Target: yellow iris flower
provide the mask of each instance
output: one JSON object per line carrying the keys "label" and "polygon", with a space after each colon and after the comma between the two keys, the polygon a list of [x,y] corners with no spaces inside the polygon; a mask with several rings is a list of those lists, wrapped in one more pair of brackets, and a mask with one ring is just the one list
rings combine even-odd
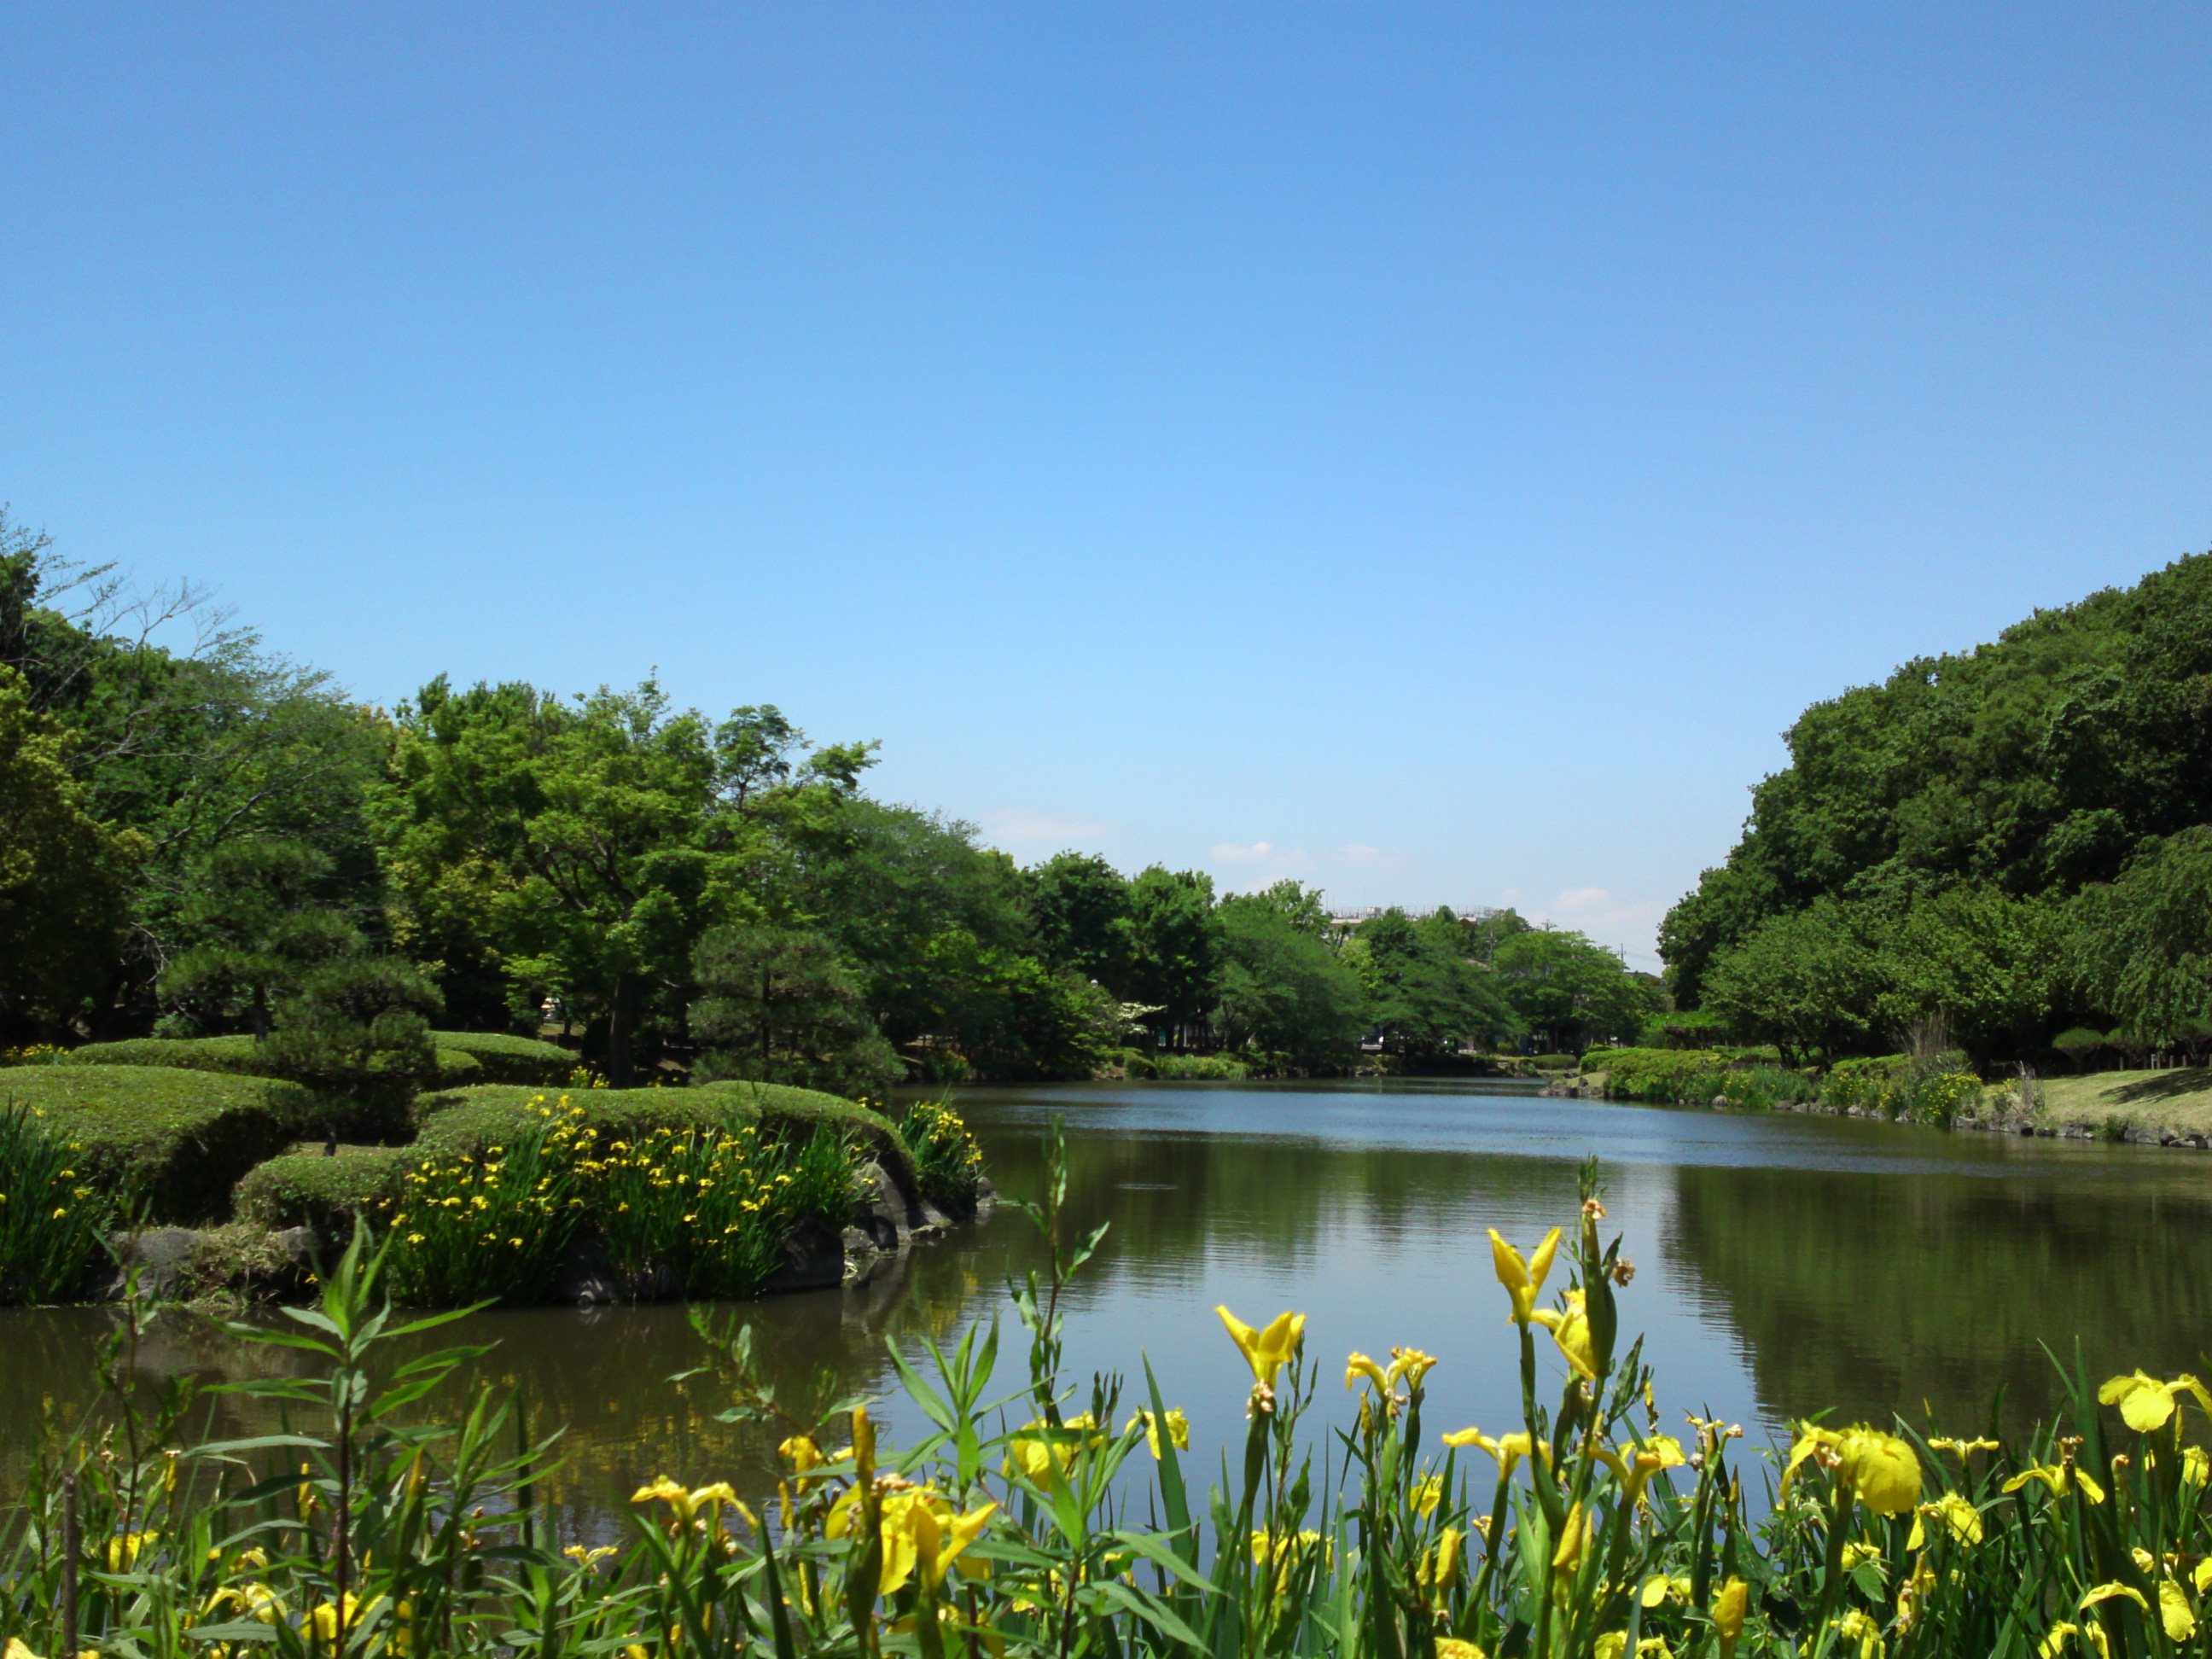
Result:
{"label": "yellow iris flower", "polygon": [[2069,1638],[2083,1650],[2092,1649],[2103,1659],[2109,1659],[2109,1641],[2101,1626],[2093,1621],[2085,1627],[2072,1622],[2063,1621],[2054,1625],[2039,1646],[2038,1659],[2054,1659]]}
{"label": "yellow iris flower", "polygon": [[1919,1498],[1922,1478],[1916,1455],[1907,1442],[1863,1425],[1838,1431],[1803,1423],[1784,1474],[1784,1487],[1802,1462],[1820,1453],[1820,1462],[1833,1466],[1860,1502],[1877,1514],[1896,1516],[1914,1506]]}
{"label": "yellow iris flower", "polygon": [[1994,1439],[1980,1437],[1963,1440],[1937,1437],[1927,1442],[1933,1449],[1954,1453],[1963,1461],[1977,1450],[1996,1450],[2001,1449],[2001,1443]]}
{"label": "yellow iris flower", "polygon": [[1567,1306],[1564,1311],[1537,1310],[1530,1314],[1531,1322],[1545,1326],[1571,1366],[1581,1376],[1592,1382],[1597,1381],[1597,1368],[1587,1316],[1584,1294],[1580,1290],[1570,1290],[1564,1294]]}
{"label": "yellow iris flower", "polygon": [[1434,1639],[1434,1659],[1486,1659],[1484,1650],[1477,1644],[1461,1638],[1440,1636]]}
{"label": "yellow iris flower", "polygon": [[1556,1580],[1570,1579],[1579,1567],[1590,1543],[1592,1528],[1589,1518],[1583,1505],[1577,1503],[1571,1505],[1562,1524],[1552,1562],[1553,1574]]}
{"label": "yellow iris flower", "polygon": [[[1478,1428],[1472,1427],[1442,1436],[1443,1444],[1456,1449],[1475,1446],[1489,1453],[1498,1462],[1501,1479],[1510,1478],[1519,1461],[1530,1454],[1531,1437],[1526,1431],[1492,1438],[1482,1433]],[[1552,1449],[1547,1443],[1535,1443],[1548,1460]]]}
{"label": "yellow iris flower", "polygon": [[1392,1392],[1389,1376],[1380,1364],[1364,1353],[1355,1351],[1347,1356],[1345,1385],[1348,1390],[1356,1390],[1362,1378],[1370,1382],[1378,1393],[1387,1397]]}
{"label": "yellow iris flower", "polygon": [[1956,1543],[1969,1547],[1980,1545],[1985,1534],[1979,1511],[1972,1503],[1958,1492],[1944,1492],[1936,1501],[1918,1507],[1907,1547],[1914,1552],[1923,1547],[1925,1538],[1924,1520],[1937,1519],[1943,1523]]}
{"label": "yellow iris flower", "polygon": [[1236,1344],[1250,1365],[1258,1384],[1271,1387],[1280,1367],[1296,1353],[1301,1344],[1307,1316],[1286,1311],[1280,1314],[1263,1329],[1257,1329],[1239,1321],[1225,1306],[1218,1306],[1216,1310]]}
{"label": "yellow iris flower", "polygon": [[696,1489],[687,1489],[664,1474],[633,1493],[632,1503],[640,1504],[658,1501],[667,1503],[678,1522],[687,1524],[696,1519],[702,1508],[710,1510],[715,1532],[720,1530],[720,1508],[726,1504],[734,1509],[757,1531],[757,1516],[738,1498],[727,1482],[719,1482]]}
{"label": "yellow iris flower", "polygon": [[[1141,1420],[1146,1428],[1148,1449],[1155,1461],[1161,1459],[1160,1420],[1152,1411],[1140,1409],[1133,1415],[1127,1427],[1133,1428]],[[1180,1408],[1170,1408],[1165,1414],[1165,1422],[1170,1443],[1179,1450],[1188,1450],[1189,1446],[1189,1426],[1186,1414]]]}
{"label": "yellow iris flower", "polygon": [[1741,1578],[1731,1577],[1713,1597],[1711,1607],[1711,1616],[1719,1638],[1720,1650],[1724,1659],[1732,1655],[1742,1632],[1748,1612],[1748,1587]]}
{"label": "yellow iris flower", "polygon": [[[915,1577],[927,1592],[940,1585],[948,1570],[980,1536],[998,1504],[990,1502],[963,1516],[941,1494],[926,1486],[894,1492],[882,1498],[881,1509],[882,1561],[878,1588],[878,1597],[890,1597]],[[832,1510],[823,1531],[832,1540],[846,1537],[861,1510],[858,1489],[848,1492]],[[988,1577],[988,1565],[979,1561],[961,1564],[963,1577]]]}
{"label": "yellow iris flower", "polygon": [[2179,1394],[2191,1393],[2209,1417],[2212,1417],[2212,1395],[2195,1376],[2185,1374],[2165,1383],[2139,1370],[2132,1373],[2108,1379],[2099,1389],[2098,1400],[2104,1405],[2118,1405],[2127,1426],[2143,1433],[2162,1428],[2172,1415]]}
{"label": "yellow iris flower", "polygon": [[1489,1230],[1495,1272],[1501,1285],[1507,1289],[1513,1304],[1512,1322],[1524,1326],[1532,1322],[1543,1284],[1549,1273],[1563,1231],[1554,1226],[1528,1258],[1525,1258],[1494,1229]]}
{"label": "yellow iris flower", "polygon": [[2001,1490],[2007,1494],[2017,1492],[2032,1481],[2038,1481],[2047,1486],[2054,1497],[2061,1496],[2076,1486],[2090,1504],[2101,1504],[2106,1495],[2095,1480],[2070,1463],[2062,1463],[2057,1465],[2037,1466],[2026,1470],[2005,1482]]}
{"label": "yellow iris flower", "polygon": [[1427,1373],[1437,1363],[1434,1358],[1416,1348],[1393,1347],[1391,1363],[1387,1379],[1393,1383],[1402,1378],[1412,1387],[1419,1387]]}
{"label": "yellow iris flower", "polygon": [[1441,1529],[1437,1545],[1424,1554],[1418,1570],[1418,1579],[1423,1589],[1434,1595],[1453,1583],[1457,1573],[1466,1534],[1462,1529],[1448,1527]]}
{"label": "yellow iris flower", "polygon": [[1680,1443],[1669,1436],[1654,1436],[1642,1447],[1628,1446],[1615,1449],[1601,1446],[1597,1455],[1615,1474],[1631,1499],[1640,1498],[1651,1476],[1663,1468],[1685,1466],[1686,1460]]}

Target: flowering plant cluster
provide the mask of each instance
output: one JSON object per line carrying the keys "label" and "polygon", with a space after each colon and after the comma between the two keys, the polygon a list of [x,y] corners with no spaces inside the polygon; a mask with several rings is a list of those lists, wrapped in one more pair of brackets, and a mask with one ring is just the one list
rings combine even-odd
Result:
{"label": "flowering plant cluster", "polygon": [[622,1135],[593,1127],[586,1109],[565,1096],[531,1102],[525,1127],[504,1143],[429,1159],[406,1174],[385,1218],[394,1238],[387,1273],[393,1292],[410,1305],[450,1306],[488,1299],[527,1300],[544,1296],[579,1232],[598,1233],[617,1275],[633,1295],[672,1289],[697,1298],[755,1295],[780,1262],[782,1242],[795,1226],[811,1219],[842,1227],[852,1204],[856,1149],[827,1125],[802,1142],[769,1139],[750,1122],[721,1127],[663,1127]]}

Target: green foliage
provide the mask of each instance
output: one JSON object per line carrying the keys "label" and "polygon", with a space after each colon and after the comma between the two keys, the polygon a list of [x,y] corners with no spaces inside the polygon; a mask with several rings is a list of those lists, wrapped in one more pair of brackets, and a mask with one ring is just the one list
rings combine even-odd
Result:
{"label": "green foliage", "polygon": [[147,851],[142,838],[104,825],[95,817],[88,791],[66,764],[71,740],[60,723],[35,709],[21,674],[0,661],[0,1039],[52,1031],[97,989],[118,949],[127,919],[131,868]]}
{"label": "green foliage", "polygon": [[714,1046],[694,1069],[701,1083],[731,1078],[781,1084],[848,1096],[881,1093],[901,1074],[896,1057],[863,1010],[857,981],[826,937],[807,930],[756,927],[717,928],[701,938],[692,968],[702,995],[690,1008],[690,1028],[699,1039]]}
{"label": "green foliage", "polygon": [[1492,954],[1497,988],[1519,1028],[1551,1042],[1558,1051],[1579,1050],[1601,1037],[1632,1037],[1656,1003],[1656,988],[1627,972],[1619,957],[1572,931],[1528,928],[1506,935]]}
{"label": "green foliage", "polygon": [[115,1218],[112,1202],[88,1182],[88,1174],[81,1168],[82,1152],[56,1133],[42,1111],[30,1106],[0,1106],[0,1305],[43,1304],[75,1300],[83,1291],[92,1265],[103,1255],[106,1234]]}
{"label": "green foliage", "polygon": [[263,1045],[266,1064],[274,1073],[346,1103],[346,1109],[332,1115],[331,1124],[359,1138],[390,1136],[404,1127],[406,1108],[417,1088],[439,1077],[442,1068],[429,1033],[428,1017],[441,1006],[436,990],[412,964],[394,957],[343,957],[306,971],[283,1005],[280,1027]]}
{"label": "green foliage", "polygon": [[[0,517],[0,678],[18,672],[34,710],[70,734],[64,757],[93,817],[143,851],[127,895],[127,933],[94,927],[78,943],[104,951],[99,992],[83,1012],[96,1030],[122,1032],[152,1022],[155,972],[206,941],[190,915],[202,872],[228,843],[270,839],[307,845],[331,861],[328,897],[365,915],[374,911],[378,875],[360,815],[361,789],[379,764],[386,737],[380,720],[341,696],[324,675],[264,653],[252,633],[226,627],[189,586],[134,596],[105,568],[85,569],[51,556],[48,540]],[[195,638],[190,651],[174,653],[152,641],[164,623]],[[89,900],[96,889],[55,888],[55,902]]]}
{"label": "green foliage", "polygon": [[[1789,734],[1791,765],[1759,785],[1744,839],[1665,920],[1660,950],[1680,1003],[1745,1010],[1779,1041],[1833,1053],[1940,1011],[1980,1060],[2039,1052],[2051,1025],[2100,1010],[2154,1042],[2184,1039],[2184,1024],[2205,1018],[2212,982],[2198,959],[2212,897],[2205,823],[2212,818],[2212,732],[2197,712],[2212,673],[2212,556],[2181,560],[2126,591],[2108,591],[2021,623],[1973,653],[1907,663],[1881,686],[1860,688],[1808,709]],[[1795,932],[1774,930],[1826,904],[1833,909]],[[2069,967],[2094,1008],[2075,1006]],[[1812,957],[1792,974],[1790,945]]]}
{"label": "green foliage", "polygon": [[542,1105],[532,1110],[507,1139],[466,1152],[427,1158],[402,1175],[389,1217],[389,1282],[400,1302],[416,1306],[456,1306],[487,1299],[522,1302],[543,1299],[583,1218],[583,1164],[592,1145],[579,1113]]}
{"label": "green foliage", "polygon": [[1706,1048],[1726,1044],[1734,1035],[1729,1021],[1720,1014],[1709,1009],[1676,1010],[1647,1015],[1636,1036],[1633,1045],[1643,1048]]}
{"label": "green foliage", "polygon": [[41,1109],[52,1132],[82,1150],[81,1169],[88,1182],[151,1221],[187,1223],[222,1218],[234,1185],[252,1167],[282,1151],[316,1118],[319,1105],[307,1091],[280,1082],[165,1067],[118,1066],[58,1066],[13,1069],[0,1079],[0,1103]]}
{"label": "green foliage", "polygon": [[2212,825],[2195,825],[2165,839],[2146,842],[2140,855],[2112,884],[2086,888],[2075,901],[2081,924],[2075,943],[2077,971],[2097,1006],[2118,1017],[2127,1029],[2166,1040],[2179,1036],[2212,1007]]}
{"label": "green foliage", "polygon": [[1395,907],[1363,922],[1343,948],[1343,959],[1368,994],[1367,1019],[1391,1052],[1421,1054],[1455,1050],[1470,1039],[1518,1033],[1527,1028],[1502,989],[1504,977],[1474,960],[1466,933],[1449,911],[1416,921]]}
{"label": "green foliage", "polygon": [[1251,1061],[1228,1054],[1184,1054],[1162,1051],[1151,1052],[1132,1051],[1125,1061],[1125,1075],[1133,1078],[1173,1080],[1242,1081],[1250,1077],[1253,1069]]}
{"label": "green foliage", "polygon": [[849,1100],[786,1085],[733,1081],[683,1089],[585,1090],[563,1094],[511,1085],[485,1085],[419,1098],[416,1106],[422,1150],[448,1155],[473,1152],[526,1128],[542,1106],[580,1109],[591,1130],[634,1138],[661,1127],[726,1128],[738,1124],[758,1123],[775,1139],[805,1139],[822,1124],[849,1133],[903,1185],[912,1187],[918,1179],[913,1157],[897,1127],[881,1114]]}
{"label": "green foliage", "polygon": [[1288,1054],[1305,1065],[1341,1059],[1353,1051],[1365,1024],[1367,1001],[1359,977],[1324,940],[1325,921],[1316,896],[1286,882],[1262,893],[1228,896],[1218,908],[1221,961],[1215,1021],[1223,1038],[1231,1048]]}
{"label": "green foliage", "polygon": [[1764,1109],[1781,1103],[1808,1102],[1820,1097],[1816,1085],[1802,1072],[1753,1062],[1742,1051],[1620,1048],[1587,1053],[1581,1060],[1584,1071],[1602,1071],[1607,1097],[1656,1104],[1704,1106],[1723,1095],[1735,1106]]}
{"label": "green foliage", "polygon": [[1902,1054],[1841,1060],[1828,1069],[1823,1082],[1822,1100],[1842,1110],[1865,1109],[1894,1115],[1888,1104],[1899,1097],[1899,1079],[1909,1062]]}
{"label": "green foliage", "polygon": [[[82,1045],[75,1049],[56,1050],[53,1063],[74,1066],[168,1066],[235,1075],[279,1078],[286,1075],[266,1046],[246,1033],[222,1036],[198,1038],[138,1038]],[[446,1044],[448,1037],[457,1034],[431,1033],[438,1046],[435,1051],[436,1084],[442,1088],[461,1088],[485,1079],[477,1055]],[[556,1049],[567,1064],[573,1065],[573,1058]]]}
{"label": "green foliage", "polygon": [[1770,1038],[1788,1052],[1832,1054],[1867,1048],[1929,1018],[1941,1018],[1972,1051],[1986,1057],[2034,1050],[2052,1013],[2064,1006],[2068,922],[2062,908],[2040,899],[2011,897],[1990,886],[1965,884],[1911,902],[1878,903],[1817,897],[1807,908],[1764,921],[1740,945],[1718,955],[1705,978],[1705,1005],[1745,1034]]}
{"label": "green foliage", "polygon": [[1962,1067],[1963,1056],[1948,1052],[1919,1058],[1895,1055],[1845,1060],[1831,1068],[1824,1081],[1820,1098],[1838,1109],[1870,1111],[1889,1118],[1946,1127],[1978,1106],[1984,1091],[1980,1078]]}
{"label": "green foliage", "polygon": [[197,869],[179,908],[179,922],[198,941],[176,957],[159,977],[161,994],[172,1006],[185,1010],[203,1030],[237,1018],[246,1020],[255,1037],[266,1037],[271,1029],[276,1000],[297,991],[304,976],[335,958],[359,952],[364,942],[360,932],[332,906],[326,895],[333,863],[326,854],[305,842],[258,836],[221,844]]}
{"label": "green foliage", "polygon": [[945,1101],[913,1103],[900,1121],[901,1132],[912,1155],[919,1187],[922,1194],[948,1213],[960,1214],[973,1207],[983,1174],[983,1160],[980,1147],[959,1115]]}
{"label": "green foliage", "polygon": [[1158,1007],[1158,1029],[1169,1031],[1201,1018],[1211,1007],[1219,955],[1219,924],[1212,910],[1212,880],[1201,872],[1171,872],[1153,865],[1131,880],[1128,890],[1129,957],[1126,982],[1112,989],[1127,1000]]}
{"label": "green foliage", "polygon": [[1133,946],[1129,884],[1104,858],[1064,851],[1023,874],[1024,885],[1039,949],[1047,961],[1055,966],[1071,968],[1120,992],[1128,982],[1129,961]]}
{"label": "green foliage", "polygon": [[2084,1065],[2090,1055],[2107,1046],[2105,1033],[2092,1028],[2076,1026],[2061,1032],[2051,1040],[2051,1047],[2078,1066]]}
{"label": "green foliage", "polygon": [[459,968],[462,978],[497,975],[522,1004],[550,991],[588,1017],[615,1085],[629,1085],[641,1047],[673,1025],[689,997],[692,951],[708,927],[757,915],[752,893],[784,856],[768,820],[823,811],[848,793],[866,755],[859,745],[821,752],[794,769],[789,753],[799,735],[771,708],[740,710],[718,727],[693,710],[677,714],[655,683],[623,694],[605,689],[568,703],[521,684],[454,691],[441,677],[402,708],[389,779],[372,793],[370,809],[404,911],[403,943]]}

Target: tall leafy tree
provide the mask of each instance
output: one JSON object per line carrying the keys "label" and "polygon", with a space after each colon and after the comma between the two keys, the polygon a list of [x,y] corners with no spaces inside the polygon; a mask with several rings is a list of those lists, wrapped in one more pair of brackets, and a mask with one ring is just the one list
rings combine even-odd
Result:
{"label": "tall leafy tree", "polygon": [[1129,883],[1130,958],[1123,994],[1127,1000],[1158,1007],[1158,1028],[1169,1034],[1200,1021],[1212,1004],[1218,960],[1218,924],[1212,910],[1212,880],[1201,872],[1172,872],[1153,865]]}
{"label": "tall leafy tree", "polygon": [[356,922],[374,927],[380,915],[380,879],[362,812],[362,791],[380,766],[387,729],[376,714],[351,704],[324,675],[276,657],[189,585],[147,593],[132,592],[106,568],[82,568],[52,555],[48,540],[0,517],[0,662],[20,674],[31,707],[70,733],[63,757],[92,817],[143,838],[131,895],[130,927],[113,940],[104,984],[85,1012],[96,1034],[142,1025],[154,1017],[155,978],[178,955],[200,942],[186,912],[201,869],[227,844],[274,837],[308,844],[326,856]]}
{"label": "tall leafy tree", "polygon": [[1528,1030],[1540,1034],[1558,1052],[1576,1052],[1608,1036],[1632,1036],[1655,1005],[1650,988],[1628,971],[1613,953],[1572,931],[1530,929],[1500,940],[1496,951],[1495,975],[1499,994]]}
{"label": "tall leafy tree", "polygon": [[1345,948],[1345,958],[1368,988],[1370,1024],[1392,1050],[1419,1054],[1453,1051],[1470,1039],[1517,1033],[1522,1027],[1519,1018],[1501,995],[1494,975],[1468,955],[1466,940],[1449,911],[1443,914],[1447,927],[1427,917],[1417,921],[1395,907],[1364,922]]}
{"label": "tall leafy tree", "polygon": [[794,1085],[850,1096],[879,1095],[901,1075],[896,1056],[866,1015],[858,979],[826,936],[809,930],[765,927],[724,927],[710,930],[697,942],[694,971],[702,995],[690,1007],[690,1029],[712,1048],[695,1071],[701,1082],[731,1078]]}
{"label": "tall leafy tree", "polygon": [[1326,917],[1315,894],[1286,882],[1260,894],[1230,896],[1219,904],[1219,999],[1214,1018],[1229,1045],[1290,1054],[1306,1064],[1324,1063],[1352,1052],[1365,1024],[1368,1001],[1358,977],[1326,942]]}
{"label": "tall leafy tree", "polygon": [[[676,712],[655,682],[626,692],[605,689],[565,702],[524,685],[480,685],[458,694],[441,678],[401,710],[390,776],[373,802],[391,879],[405,902],[408,942],[459,955],[476,975],[495,974],[519,1004],[550,991],[592,1021],[611,1079],[625,1085],[633,1075],[641,1042],[653,1042],[679,1018],[690,989],[692,954],[702,933],[720,922],[760,917],[775,907],[778,869],[789,862],[765,822],[764,773],[758,721],[736,718],[718,729],[695,711]],[[798,768],[800,780],[768,793],[847,791],[858,769],[842,750],[825,769]]]}
{"label": "tall leafy tree", "polygon": [[1905,906],[1964,884],[2057,899],[2112,879],[2148,838],[2175,835],[2212,817],[2212,555],[2181,559],[2128,590],[2107,590],[2059,610],[2039,611],[1975,650],[1905,663],[1881,685],[1856,688],[1808,709],[1787,734],[1791,762],[1754,790],[1751,817],[1737,846],[1666,918],[1660,941],[1672,991],[1684,1006],[1695,1006],[1720,958],[1771,917],[1807,908],[1818,897]]}
{"label": "tall leafy tree", "polygon": [[1065,850],[1024,873],[1024,881],[1038,948],[1049,963],[1073,969],[1121,994],[1127,986],[1133,944],[1129,883],[1103,858]]}
{"label": "tall leafy tree", "polygon": [[2151,1042],[2203,1042],[2202,1029],[2212,1020],[2212,825],[2197,825],[2151,843],[2114,882],[2087,887],[2075,902],[2079,925],[2073,936],[2073,965],[2081,988],[2097,1006],[2117,1016],[2126,1030]]}
{"label": "tall leafy tree", "polygon": [[179,923],[195,942],[172,960],[161,976],[160,989],[172,1004],[193,1011],[202,1026],[216,1028],[230,1018],[242,1019],[258,1040],[270,1034],[273,1006],[318,966],[362,950],[363,936],[331,902],[332,860],[319,849],[300,842],[265,836],[221,844],[201,863],[179,908]]}
{"label": "tall leafy tree", "polygon": [[69,735],[58,721],[33,711],[23,677],[13,668],[0,666],[0,1028],[17,1036],[54,1033],[100,989],[126,927],[131,878],[145,848],[140,837],[105,826],[88,811],[88,791],[68,768]]}

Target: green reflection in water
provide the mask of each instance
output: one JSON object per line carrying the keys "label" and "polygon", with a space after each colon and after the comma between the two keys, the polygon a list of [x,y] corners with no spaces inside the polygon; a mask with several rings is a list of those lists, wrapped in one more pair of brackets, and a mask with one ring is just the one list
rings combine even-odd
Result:
{"label": "green reflection in water", "polygon": [[2166,1375],[2202,1367],[2212,1329],[2212,1164],[2188,1152],[2009,1146],[1944,1147],[1963,1168],[1923,1167],[1880,1172],[1763,1166],[1677,1167],[1669,1249],[1707,1284],[1745,1337],[1762,1403],[1790,1416],[1832,1406],[1850,1415],[1923,1414],[1958,1430],[1983,1423],[2002,1386],[2005,1421],[2016,1428],[2051,1413],[2059,1393],[2048,1349],[2070,1365],[2077,1338],[2092,1381],[2138,1366]]}

